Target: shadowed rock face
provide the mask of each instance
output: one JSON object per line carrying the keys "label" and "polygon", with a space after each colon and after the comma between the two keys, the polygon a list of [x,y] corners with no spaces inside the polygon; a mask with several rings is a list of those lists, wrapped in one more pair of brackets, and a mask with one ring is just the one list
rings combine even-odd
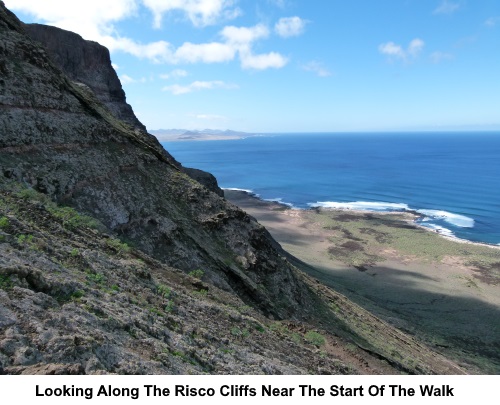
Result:
{"label": "shadowed rock face", "polygon": [[145,126],[137,119],[131,107],[126,101],[126,97],[118,77],[112,66],[108,49],[95,42],[84,40],[80,35],[54,27],[38,24],[23,24],[24,29],[31,38],[41,43],[48,52],[51,59],[71,80],[82,83],[90,87],[98,99],[107,106],[116,117],[142,130],[146,130]]}

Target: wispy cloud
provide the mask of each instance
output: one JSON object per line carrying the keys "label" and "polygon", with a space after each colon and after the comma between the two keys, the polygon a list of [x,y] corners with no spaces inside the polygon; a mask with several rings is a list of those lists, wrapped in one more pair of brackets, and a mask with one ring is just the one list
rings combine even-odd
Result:
{"label": "wispy cloud", "polygon": [[285,8],[287,2],[285,1],[287,0],[268,0],[268,2],[274,5],[275,5],[280,8]]}
{"label": "wispy cloud", "polygon": [[238,89],[238,86],[234,84],[229,84],[222,81],[195,81],[190,84],[185,86],[176,84],[165,87],[161,90],[170,92],[174,95],[178,95],[187,94],[192,92],[204,90],[221,89]]}
{"label": "wispy cloud", "polygon": [[495,26],[498,24],[500,24],[500,16],[495,16],[497,17],[491,17],[487,19],[484,23],[485,26],[490,27],[490,28]]}
{"label": "wispy cloud", "polygon": [[462,1],[461,1],[442,0],[438,7],[434,9],[433,14],[451,14],[459,10],[462,6]]}
{"label": "wispy cloud", "polygon": [[281,18],[275,25],[275,31],[280,37],[287,38],[295,36],[299,36],[303,34],[305,30],[305,28],[307,21],[302,19],[297,16],[293,16],[295,17],[291,17]]}
{"label": "wispy cloud", "polygon": [[184,14],[191,22],[194,26],[204,26],[216,24],[222,20],[229,20],[238,17],[242,12],[239,8],[235,6],[235,1],[231,0],[142,0],[145,6],[150,9],[154,16],[154,26],[160,29],[164,14],[172,12],[179,12]]}
{"label": "wispy cloud", "polygon": [[170,72],[162,74],[160,74],[160,78],[166,80],[171,80],[169,79],[177,80],[188,76],[188,72],[184,70],[180,69],[175,69]]}
{"label": "wispy cloud", "polygon": [[454,59],[454,55],[450,53],[438,51],[434,52],[429,56],[431,61],[436,64],[446,61]]}
{"label": "wispy cloud", "polygon": [[407,62],[418,57],[425,45],[424,41],[418,38],[416,38],[411,41],[406,49],[402,47],[402,46],[391,41],[386,43],[380,44],[378,48],[380,53],[385,55],[392,59],[399,59]]}
{"label": "wispy cloud", "polygon": [[302,70],[314,73],[315,74],[319,77],[327,77],[332,76],[332,74],[328,69],[323,66],[323,64],[317,61],[311,61],[306,64],[301,66]]}
{"label": "wispy cloud", "polygon": [[197,119],[208,121],[227,121],[230,120],[226,117],[221,115],[211,114],[195,114],[191,116]]}
{"label": "wispy cloud", "polygon": [[120,79],[121,83],[127,85],[125,84],[140,83],[144,83],[148,80],[144,77],[140,79],[135,79],[125,74],[124,74],[120,76]]}

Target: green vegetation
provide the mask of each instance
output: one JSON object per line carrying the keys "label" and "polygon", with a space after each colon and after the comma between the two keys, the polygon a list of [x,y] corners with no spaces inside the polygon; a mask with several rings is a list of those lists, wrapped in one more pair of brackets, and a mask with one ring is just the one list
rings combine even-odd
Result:
{"label": "green vegetation", "polygon": [[238,327],[232,327],[230,331],[231,335],[235,336],[236,337],[241,337],[245,338],[249,336],[250,334],[249,330],[245,328],[241,329]]}
{"label": "green vegetation", "polygon": [[173,300],[168,300],[164,308],[164,311],[168,313],[172,312],[174,309],[174,304]]}
{"label": "green vegetation", "polygon": [[193,291],[193,294],[197,295],[201,297],[204,297],[208,295],[208,290],[206,289],[199,289],[201,290]]}
{"label": "green vegetation", "polygon": [[314,331],[310,331],[306,333],[304,337],[306,341],[314,345],[319,347],[324,345],[326,341],[324,337],[319,333]]}
{"label": "green vegetation", "polygon": [[4,217],[0,217],[0,229],[7,229],[9,227],[10,223],[9,219],[7,217],[3,216]]}
{"label": "green vegetation", "polygon": [[203,275],[204,275],[204,271],[200,269],[197,269],[187,273],[191,276],[198,279],[202,279]]}
{"label": "green vegetation", "polygon": [[285,334],[289,333],[288,332],[288,328],[286,326],[279,322],[273,322],[269,327],[271,331],[280,333]]}
{"label": "green vegetation", "polygon": [[33,235],[30,234],[30,235],[21,234],[17,236],[16,240],[18,244],[23,245],[29,245],[33,244]]}
{"label": "green vegetation", "polygon": [[0,289],[5,290],[9,290],[13,285],[9,275],[3,274],[1,274],[0,277]]}
{"label": "green vegetation", "polygon": [[103,287],[106,281],[106,277],[103,274],[99,273],[94,273],[89,270],[86,271],[86,276],[87,284],[90,285],[95,285],[99,288]]}
{"label": "green vegetation", "polygon": [[106,244],[111,248],[117,251],[119,253],[117,254],[125,253],[129,253],[131,249],[129,245],[128,244],[123,242],[118,239],[111,238],[106,240]]}
{"label": "green vegetation", "polygon": [[164,298],[168,299],[171,295],[172,291],[171,288],[170,288],[165,285],[161,284],[156,286],[157,294]]}
{"label": "green vegetation", "polygon": [[71,301],[75,301],[78,302],[85,294],[86,293],[82,290],[76,290],[70,293],[59,293],[54,296],[54,297],[58,302],[61,305]]}

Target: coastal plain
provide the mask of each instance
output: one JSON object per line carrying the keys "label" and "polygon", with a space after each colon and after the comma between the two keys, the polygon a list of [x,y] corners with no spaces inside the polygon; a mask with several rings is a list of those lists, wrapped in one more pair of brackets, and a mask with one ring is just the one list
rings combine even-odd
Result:
{"label": "coastal plain", "polygon": [[242,208],[267,228],[272,235],[290,255],[289,259],[299,268],[325,285],[333,288],[393,326],[409,334],[468,369],[496,374],[500,372],[500,251],[499,247],[472,243],[445,237],[415,224],[416,215],[408,212],[394,213],[323,209],[298,210],[276,202],[264,201],[243,191],[225,190],[225,198]]}

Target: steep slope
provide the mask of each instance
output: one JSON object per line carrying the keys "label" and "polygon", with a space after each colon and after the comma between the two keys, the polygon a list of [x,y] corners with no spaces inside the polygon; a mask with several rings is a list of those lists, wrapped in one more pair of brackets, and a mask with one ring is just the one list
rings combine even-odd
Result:
{"label": "steep slope", "polygon": [[[67,208],[55,206],[46,196],[0,178],[0,316],[0,373],[19,374],[90,374],[109,373],[130,374],[229,373],[233,374],[264,373],[331,373],[382,372],[385,368],[376,364],[370,369],[347,352],[339,354],[354,365],[350,367],[336,357],[328,358],[317,349],[306,333],[313,333],[313,327],[303,324],[294,325],[303,331],[291,332],[287,326],[267,319],[233,295],[200,281],[201,271],[189,276],[154,259],[99,231],[98,223]],[[329,338],[321,349],[325,354],[337,341]]]}
{"label": "steep slope", "polygon": [[[51,60],[43,48],[27,36],[21,23],[0,3],[0,172],[5,178],[42,193],[60,205],[66,205],[97,218],[107,230],[135,247],[135,251],[153,258],[149,270],[158,269],[164,282],[177,278],[169,266],[195,274],[203,274],[203,281],[211,285],[223,302],[230,296],[254,308],[267,318],[321,325],[325,332],[339,335],[358,344],[371,359],[384,358],[397,369],[409,372],[459,372],[458,368],[406,336],[379,321],[333,292],[317,285],[297,270],[265,229],[247,214],[183,173],[178,164],[151,135],[120,120],[98,98],[88,85],[71,81]],[[91,245],[93,238],[106,238],[89,233],[75,240],[72,234],[60,239],[51,239],[47,236],[54,228],[44,206],[31,206],[19,214],[15,198],[7,188],[5,199],[11,201],[3,215],[7,224],[1,247],[14,254],[0,266],[4,283],[2,299],[9,311],[5,311],[0,350],[7,357],[6,364],[15,365],[15,352],[9,351],[12,335],[21,342],[28,332],[15,332],[24,324],[18,319],[28,317],[30,328],[42,319],[53,324],[42,310],[21,312],[23,300],[48,300],[47,311],[54,304],[46,297],[63,293],[63,310],[72,305],[77,289],[66,287],[80,285],[84,277],[61,263],[62,268],[54,267],[52,246],[84,244],[95,259],[90,260],[90,282],[95,282],[97,272],[108,279],[124,279],[135,270],[126,263],[113,262],[100,268],[102,247]],[[23,247],[15,235],[34,235],[39,232],[50,248],[37,247],[42,253],[35,266],[25,257]],[[50,352],[38,345],[39,355],[27,360],[29,365],[62,362],[71,342],[60,345],[54,358],[43,357]],[[104,297],[93,292],[94,300],[79,307],[86,318]],[[67,270],[69,279],[62,288],[52,288],[56,274],[63,273]],[[22,217],[38,210],[43,214],[33,224]],[[201,325],[208,321],[198,313],[199,309],[193,311],[192,322]],[[150,365],[143,368],[127,368],[124,372],[148,372],[157,371]],[[129,296],[123,303],[133,313],[140,312]],[[83,355],[72,357],[74,364],[88,364],[89,358]],[[143,310],[151,298],[149,292],[139,306]],[[37,270],[36,275],[19,269],[19,264],[21,269],[32,266]],[[174,330],[173,324],[162,323],[161,330]],[[340,310],[331,301],[339,301],[346,308]],[[63,226],[72,219],[61,214]],[[133,279],[124,289],[131,289],[137,280]],[[161,342],[162,334],[152,336]],[[206,291],[205,284],[196,288]],[[351,325],[354,321],[365,326]],[[116,344],[123,347],[123,340]]]}
{"label": "steep slope", "polygon": [[[23,28],[30,37],[41,44],[46,50],[52,62],[73,81],[89,87],[100,102],[104,104],[115,117],[131,125],[135,132],[142,132],[142,137],[149,137],[144,126],[137,118],[127,100],[119,79],[112,65],[108,49],[95,42],[85,40],[78,34],[55,27],[38,24],[23,24]],[[224,195],[219,187],[214,176],[200,170],[184,167],[166,152],[170,161],[178,166],[180,170],[220,196]]]}

